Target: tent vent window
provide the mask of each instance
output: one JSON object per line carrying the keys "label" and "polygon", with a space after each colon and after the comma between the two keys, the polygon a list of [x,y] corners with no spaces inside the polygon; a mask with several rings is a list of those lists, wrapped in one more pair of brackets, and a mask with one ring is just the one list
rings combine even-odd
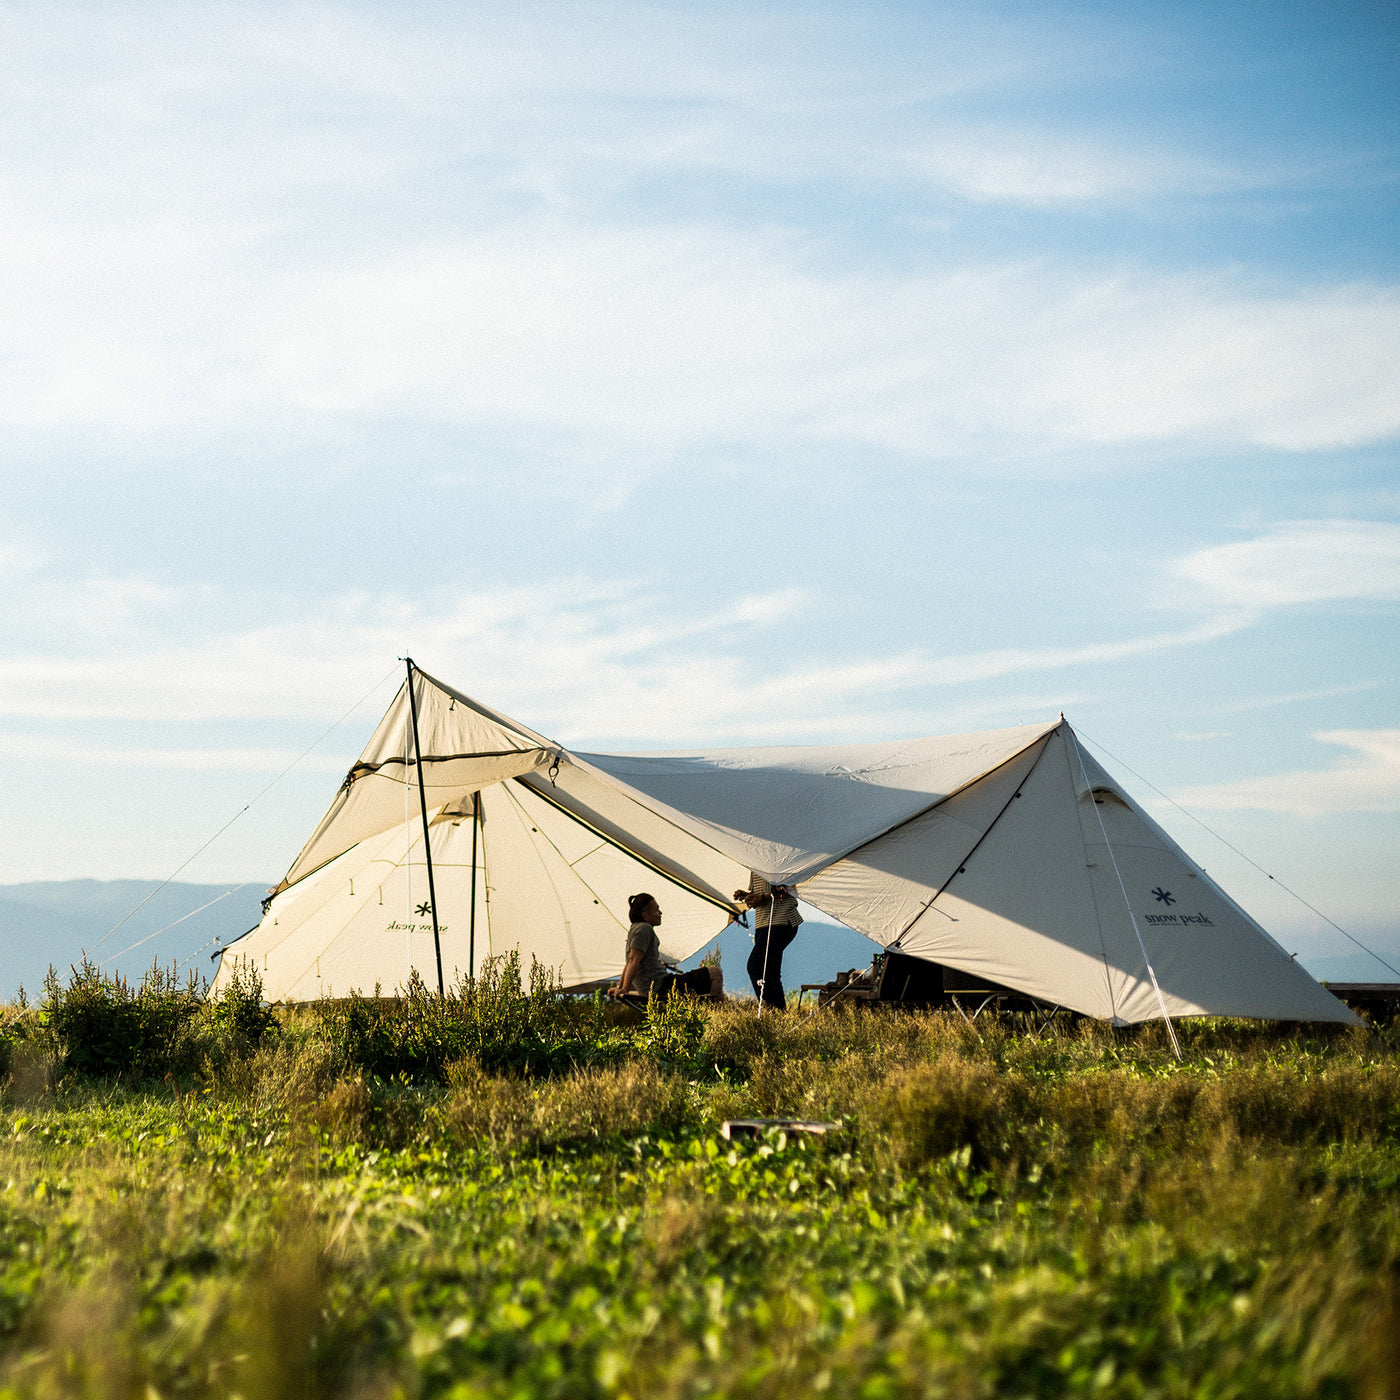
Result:
{"label": "tent vent window", "polygon": [[1091,796],[1097,805],[1115,805],[1126,808],[1128,804],[1119,793],[1108,787],[1094,787],[1087,795]]}

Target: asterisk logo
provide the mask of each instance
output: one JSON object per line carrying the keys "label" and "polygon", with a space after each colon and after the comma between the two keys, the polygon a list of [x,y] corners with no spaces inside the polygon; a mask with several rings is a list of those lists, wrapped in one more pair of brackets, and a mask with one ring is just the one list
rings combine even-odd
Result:
{"label": "asterisk logo", "polygon": [[1166,891],[1159,886],[1153,889],[1152,892],[1157,901],[1169,906],[1176,901],[1170,892]]}
{"label": "asterisk logo", "polygon": [[428,902],[424,902],[416,907],[416,913],[420,916],[425,916],[429,914],[430,910],[430,906]]}

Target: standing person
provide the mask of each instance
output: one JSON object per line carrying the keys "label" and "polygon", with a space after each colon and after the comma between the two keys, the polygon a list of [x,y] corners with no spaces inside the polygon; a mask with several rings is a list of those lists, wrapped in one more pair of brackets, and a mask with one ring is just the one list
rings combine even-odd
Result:
{"label": "standing person", "polygon": [[735,899],[749,905],[755,912],[754,946],[746,965],[756,995],[763,1006],[785,1010],[786,1002],[781,973],[782,954],[795,937],[802,919],[795,894],[786,886],[774,886],[761,876],[753,874],[749,891],[735,891]]}
{"label": "standing person", "polygon": [[659,938],[655,930],[662,923],[662,912],[656,899],[650,893],[640,893],[629,897],[629,916],[632,920],[626,943],[626,963],[619,984],[608,989],[608,996],[619,997],[632,994],[648,999],[653,993],[660,1002],[677,989],[723,1001],[723,980],[720,968],[703,966],[687,973],[669,972],[661,956]]}

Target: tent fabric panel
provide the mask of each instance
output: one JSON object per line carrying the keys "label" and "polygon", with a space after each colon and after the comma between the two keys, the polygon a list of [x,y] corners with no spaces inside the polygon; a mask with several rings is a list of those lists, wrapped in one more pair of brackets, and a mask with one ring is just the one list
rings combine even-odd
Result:
{"label": "tent fabric panel", "polygon": [[976,734],[871,745],[705,750],[663,754],[583,754],[575,755],[662,808],[681,825],[743,865],[777,882],[797,883],[977,779],[1044,736],[1055,725],[1037,725]]}
{"label": "tent fabric panel", "polygon": [[[1087,841],[1091,832],[1094,839],[1103,840],[1096,823],[1101,819],[1113,849],[1135,845],[1145,845],[1172,852],[1192,873],[1195,878],[1210,886],[1216,897],[1259,935],[1286,954],[1279,942],[1202,869],[1192,859],[1155,820],[1128,795],[1079,743],[1076,735],[1076,772],[1082,764],[1084,774],[1078,778],[1082,817]],[[1109,787],[1119,800],[1095,803],[1096,811],[1090,808],[1090,789],[1097,791]]]}
{"label": "tent fabric panel", "polygon": [[[251,953],[263,977],[265,993],[272,1000],[303,1000],[380,986],[397,989],[409,976],[407,927],[412,889],[404,872],[406,833],[400,830],[359,846],[306,881],[274,898],[257,932],[241,942],[235,951]],[[426,871],[421,869],[417,883],[426,891]],[[329,986],[324,975],[338,964]],[[396,922],[402,927],[391,932],[389,925]]]}
{"label": "tent fabric panel", "polygon": [[[1111,1020],[1130,1022],[1161,1018],[1163,1001],[1170,1015],[1240,1015],[1282,1019],[1350,1020],[1352,1015],[1285,955],[1249,919],[1221,900],[1159,829],[1140,820],[1132,808],[1080,799],[1086,785],[1075,781],[1077,740],[1067,730],[1055,736],[1016,801],[948,888],[901,942],[902,949],[981,975],[1048,1001]],[[1172,891],[1192,889],[1189,913],[1209,919],[1209,924],[1147,922],[1163,908],[1154,890]],[[1145,943],[1163,996],[1160,1003],[1142,955]],[[1109,849],[1098,826],[1098,812],[1113,825]],[[1135,932],[1124,889],[1139,923]]]}
{"label": "tent fabric panel", "polygon": [[[639,892],[652,892],[663,912],[663,923],[657,928],[662,958],[681,964],[717,937],[729,925],[725,914],[708,901],[699,899],[689,890],[639,867],[619,850],[603,846],[575,866],[580,876],[616,914],[623,934],[630,925],[628,897]],[[617,976],[625,963],[625,937],[619,935]]]}
{"label": "tent fabric panel", "polygon": [[[422,721],[422,707],[426,703],[445,708],[447,714],[458,715],[464,709],[477,718],[473,721],[453,720],[454,723],[482,723],[494,727],[494,731],[514,736],[518,746],[524,748],[537,747],[553,750],[561,748],[556,742],[532,730],[517,720],[479,701],[415,666],[415,674],[423,683],[423,689],[418,691],[420,707],[420,733]],[[424,752],[431,752],[425,738]],[[488,750],[492,746],[488,744],[481,747]]]}
{"label": "tent fabric panel", "polygon": [[731,906],[733,889],[747,887],[751,868],[718,849],[704,837],[693,834],[690,823],[680,814],[667,813],[572,755],[567,757],[553,781],[539,772],[523,775],[519,785],[533,790],[545,800],[559,804],[623,848],[633,852],[644,862],[657,867],[726,908]]}
{"label": "tent fabric panel", "polygon": [[988,979],[1056,1005],[1111,1020],[1118,1016],[1117,1000],[1106,969],[1092,886],[1074,810],[1074,789],[1069,781],[1063,733],[1053,735],[1012,801],[938,897],[899,941],[899,949]]}
{"label": "tent fabric panel", "polygon": [[[417,704],[419,737],[423,755],[475,755],[556,747],[501,715],[493,713],[416,668],[414,672],[414,697]],[[406,757],[405,737],[411,732],[411,715],[407,684],[405,680],[355,765],[373,767]]]}
{"label": "tent fabric panel", "polygon": [[571,865],[555,841],[577,824],[520,785],[507,784],[483,793],[492,951],[497,954],[518,947],[525,970],[532,956],[557,972],[564,986],[586,984],[620,975],[626,962],[627,897],[646,887],[658,895],[666,914],[661,933],[663,954],[680,961],[713,937],[724,917],[710,902],[675,884],[660,889],[657,875],[612,845],[596,848]]}
{"label": "tent fabric panel", "polygon": [[[418,810],[416,765],[405,769],[400,765],[384,771],[365,774],[338,792],[332,804],[278,888],[285,889],[364,840],[404,825],[406,796],[411,820]],[[547,751],[528,750],[500,756],[455,758],[447,765],[425,765],[425,792],[431,810],[451,801],[458,801],[480,789],[540,767],[550,760]],[[405,770],[409,789],[405,792]]]}
{"label": "tent fabric panel", "polygon": [[[293,1001],[381,988],[389,992],[405,985],[414,969],[428,986],[436,988],[436,964],[421,827],[414,824],[363,844],[274,898],[258,928],[227,951],[214,984],[218,991],[236,963],[246,958],[258,969],[270,1000]],[[434,872],[445,983],[450,984],[467,971],[471,897],[470,822],[433,824]],[[483,927],[479,885],[478,934]],[[478,963],[483,954],[478,938]]]}
{"label": "tent fabric panel", "polygon": [[[624,964],[628,896],[646,888],[657,894],[665,911],[663,955],[680,962],[715,937],[724,921],[723,911],[598,837],[523,786],[509,782],[482,790],[475,947],[477,971],[487,957],[516,949],[527,973],[533,956],[556,971],[564,985],[580,985],[619,975]],[[429,898],[421,825],[415,813],[408,822],[366,840],[275,896],[261,924],[224,957],[215,986],[244,958],[257,965],[271,1000],[307,1000],[381,986],[388,992],[403,986],[414,968],[431,988],[437,985],[430,910],[419,911]],[[461,816],[435,815],[430,822],[444,977],[449,986],[469,971],[472,818],[469,811]]]}
{"label": "tent fabric panel", "polygon": [[624,941],[612,913],[596,902],[566,862],[540,836],[508,787],[499,785],[483,792],[483,838],[485,843],[491,949],[496,957],[514,948],[519,951],[523,972],[527,973],[533,958],[556,971],[565,985],[604,978],[618,957],[614,949]]}
{"label": "tent fabric panel", "polygon": [[[1070,735],[1080,825],[1104,919],[1106,939],[1125,947],[1124,963],[1133,958],[1146,974],[1140,947],[1133,951],[1139,936],[1146,945],[1164,1002],[1171,1016],[1201,1014],[1355,1022],[1355,1016],[1292,959],[1263,927],[1215,883]],[[1145,977],[1125,998],[1127,1020],[1149,1019],[1162,1015],[1156,994]],[[1106,790],[1113,795],[1109,800],[1094,800]]]}
{"label": "tent fabric panel", "polygon": [[570,868],[592,897],[609,911],[619,930],[607,953],[616,953],[617,967],[609,975],[619,975],[625,962],[625,933],[631,922],[627,904],[631,895],[644,891],[654,894],[663,910],[663,922],[658,931],[664,958],[682,962],[716,936],[726,922],[726,915],[712,903],[665,875],[651,870],[547,801],[525,784],[510,784],[507,790],[537,833]]}
{"label": "tent fabric panel", "polygon": [[931,810],[871,842],[802,883],[799,892],[804,900],[885,946],[897,939],[943,886],[997,818],[1044,751],[1043,739]]}
{"label": "tent fabric panel", "polygon": [[[431,808],[550,762],[554,745],[415,669],[413,676],[423,767],[423,784]],[[413,747],[408,682],[406,678],[340,790],[278,888],[286,888],[368,838],[402,823],[405,782],[417,787],[418,767]]]}
{"label": "tent fabric panel", "polygon": [[[1172,852],[1146,845],[1106,847],[1101,839],[1088,845],[1092,874],[1110,948],[1142,974],[1123,993],[1118,1013],[1129,1022],[1158,1018],[1162,1012],[1137,945],[1138,933],[1147,947],[1163,1000],[1170,1015],[1214,1015],[1352,1022],[1352,1014],[1230,904],[1219,899],[1209,882],[1202,880]],[[1134,934],[1129,904],[1139,927]]]}

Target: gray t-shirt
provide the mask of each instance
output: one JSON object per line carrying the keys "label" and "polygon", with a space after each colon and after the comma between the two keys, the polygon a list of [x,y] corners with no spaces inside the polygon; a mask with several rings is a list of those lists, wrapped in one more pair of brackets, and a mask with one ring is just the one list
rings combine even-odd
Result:
{"label": "gray t-shirt", "polygon": [[666,969],[660,953],[659,937],[654,927],[644,921],[631,924],[627,939],[627,959],[635,951],[640,950],[642,954],[641,961],[633,978],[629,990],[645,997],[657,981],[666,974]]}

